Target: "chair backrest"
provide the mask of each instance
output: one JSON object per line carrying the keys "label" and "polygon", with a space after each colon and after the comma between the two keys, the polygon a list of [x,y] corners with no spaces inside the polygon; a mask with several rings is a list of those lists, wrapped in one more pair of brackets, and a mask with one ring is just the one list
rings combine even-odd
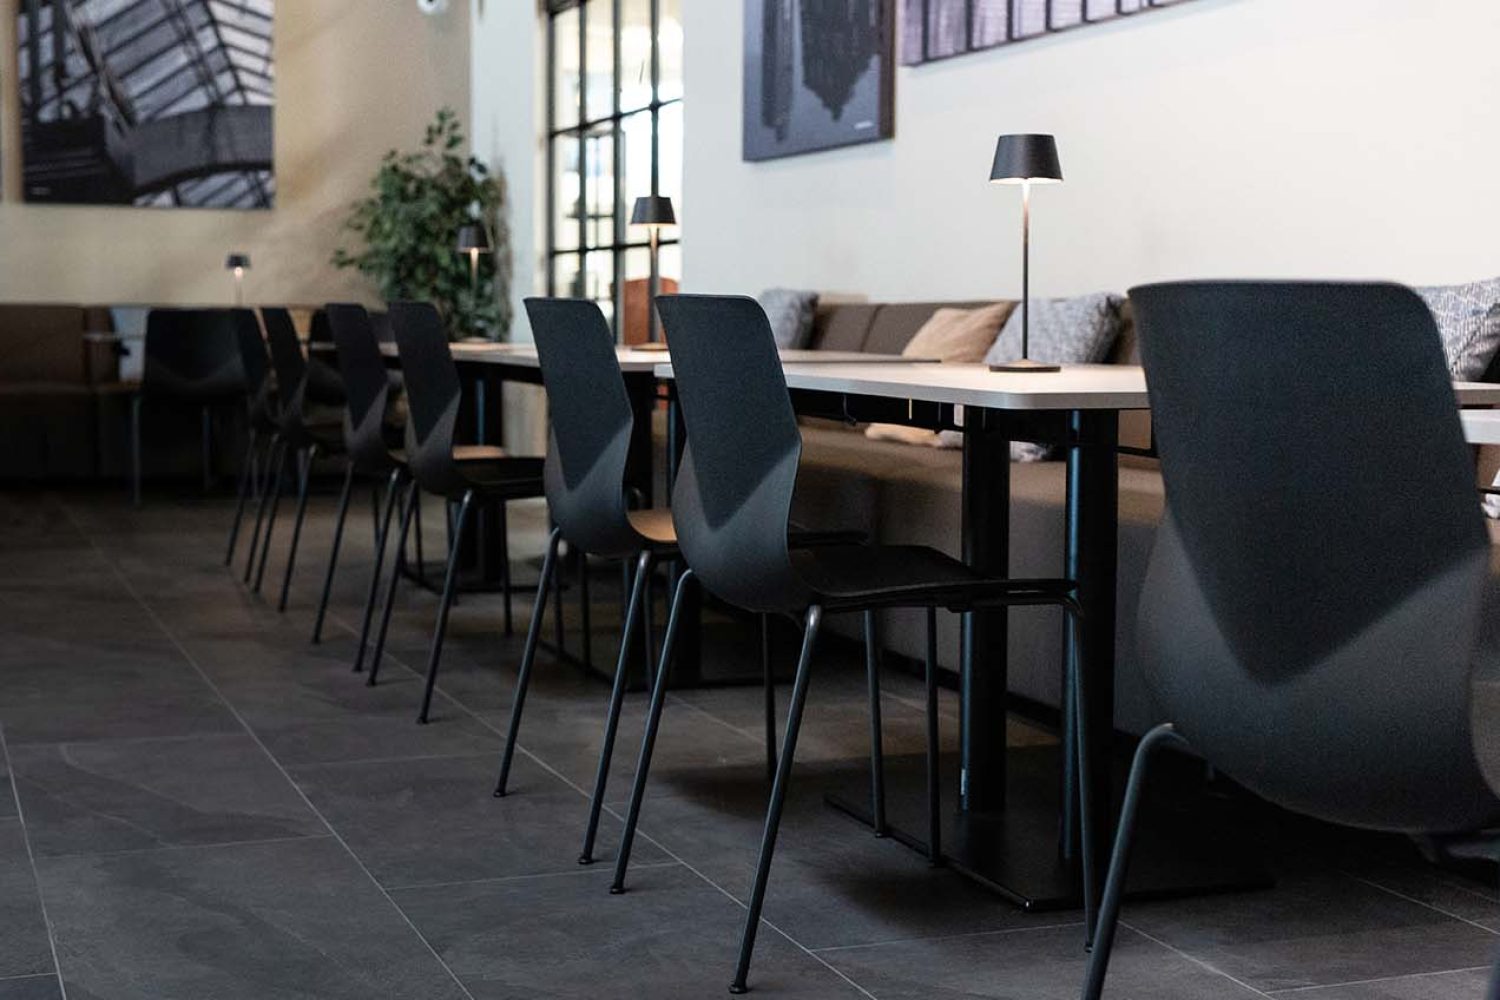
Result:
{"label": "chair backrest", "polygon": [[338,367],[346,393],[345,444],[351,459],[365,471],[378,474],[392,467],[385,436],[385,420],[389,402],[390,386],[386,365],[368,313],[363,306],[356,304],[331,304],[323,311],[336,352]]}
{"label": "chair backrest", "polygon": [[307,374],[306,394],[308,401],[330,407],[344,407],[347,402],[347,391],[337,368],[321,349],[335,346],[326,309],[319,308],[311,314],[308,331]]}
{"label": "chair backrest", "polygon": [[658,297],[657,303],[671,353],[676,391],[688,436],[673,495],[673,515],[683,555],[707,588],[730,602],[755,611],[793,611],[806,606],[809,590],[792,567],[787,542],[788,521],[801,451],[801,439],[769,322],[756,300],[743,297],[682,295]]}
{"label": "chair backrest", "polygon": [[271,419],[273,386],[267,349],[260,322],[252,309],[237,308],[232,311],[234,328],[240,356],[252,423],[259,425]]}
{"label": "chair backrest", "polygon": [[1488,550],[1454,394],[1433,319],[1417,295],[1400,286],[1369,284],[1213,282],[1152,285],[1132,290],[1168,505],[1143,590],[1140,615],[1143,669],[1160,705],[1211,763],[1259,794],[1283,806],[1335,822],[1394,830],[1457,831],[1500,816],[1475,759],[1470,729],[1470,678]]}
{"label": "chair backrest", "polygon": [[219,402],[244,396],[249,390],[234,312],[226,309],[153,309],[148,317],[143,360],[143,392],[203,403]]}
{"label": "chair backrest", "polygon": [[282,307],[264,307],[261,313],[277,383],[277,392],[284,418],[294,417],[300,420],[303,399],[306,387],[307,362],[290,311]]}
{"label": "chair backrest", "polygon": [[639,548],[639,537],[629,526],[624,481],[635,419],[615,354],[613,335],[597,303],[580,299],[528,298],[525,303],[539,357],[550,412],[549,443],[545,467],[545,485],[550,515],[570,543],[598,556],[624,556]]}
{"label": "chair backrest", "polygon": [[442,495],[451,495],[466,488],[452,456],[462,395],[462,385],[453,359],[442,317],[434,305],[424,302],[391,302],[389,312],[402,369],[409,413],[406,431],[408,463],[414,477],[424,490]]}

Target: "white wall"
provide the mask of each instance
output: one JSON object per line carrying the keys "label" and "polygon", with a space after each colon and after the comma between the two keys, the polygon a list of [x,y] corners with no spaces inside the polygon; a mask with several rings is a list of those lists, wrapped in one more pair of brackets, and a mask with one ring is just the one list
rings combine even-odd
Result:
{"label": "white wall", "polygon": [[1195,0],[1176,8],[896,73],[896,140],[758,165],[740,162],[742,14],[739,2],[685,3],[687,48],[684,267],[689,290],[749,292],[779,284],[897,300],[1014,296],[1019,287],[1018,191],[985,183],[996,134],[1004,132],[1056,132],[1068,183],[1035,193],[1034,293],[1069,294],[1165,278],[1219,276],[1383,276],[1414,282],[1456,281],[1500,274],[1500,57],[1500,4],[1492,0]]}
{"label": "white wall", "polygon": [[241,212],[31,205],[21,202],[21,169],[13,5],[6,5],[0,20],[0,159],[4,198],[0,203],[0,301],[226,303],[233,288],[222,266],[228,250],[249,250],[255,265],[245,281],[250,301],[312,303],[371,294],[372,288],[355,273],[336,271],[329,263],[348,204],[364,194],[382,155],[391,147],[414,147],[437,109],[446,104],[467,115],[469,100],[469,20],[461,6],[442,17],[423,17],[412,0],[284,0],[277,4],[275,29],[276,83],[275,144],[278,194],[274,211]]}
{"label": "white wall", "polygon": [[[545,183],[543,132],[545,128],[545,23],[534,0],[469,0],[472,20],[471,101],[473,154],[506,177],[510,199],[509,220],[513,257],[512,297],[515,317],[509,339],[529,342],[530,333],[522,300],[538,291],[544,264],[544,213]],[[544,408],[539,390],[524,385],[505,386],[506,446],[521,452],[538,453],[545,443],[543,424]]]}

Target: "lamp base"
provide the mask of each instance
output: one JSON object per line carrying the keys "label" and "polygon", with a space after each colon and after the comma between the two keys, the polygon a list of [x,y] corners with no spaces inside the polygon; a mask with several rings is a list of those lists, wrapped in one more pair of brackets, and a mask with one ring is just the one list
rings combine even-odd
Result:
{"label": "lamp base", "polygon": [[648,341],[629,345],[629,349],[634,351],[651,352],[667,352],[669,349],[667,343],[660,341]]}
{"label": "lamp base", "polygon": [[990,372],[1037,373],[1061,372],[1061,365],[1043,362],[1023,358],[1018,360],[989,365]]}

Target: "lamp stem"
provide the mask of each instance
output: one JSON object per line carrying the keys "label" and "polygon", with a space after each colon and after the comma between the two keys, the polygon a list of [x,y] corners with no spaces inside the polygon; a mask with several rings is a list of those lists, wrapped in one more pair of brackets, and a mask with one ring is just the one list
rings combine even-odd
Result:
{"label": "lamp stem", "polygon": [[476,248],[469,251],[470,260],[471,278],[471,297],[477,307],[478,301],[479,273],[479,252]]}
{"label": "lamp stem", "polygon": [[243,268],[237,266],[233,272],[235,287],[235,306],[239,307],[243,305],[243,293],[242,289],[243,275]]}
{"label": "lamp stem", "polygon": [[1023,279],[1022,318],[1022,360],[1029,360],[1029,274],[1030,182],[1022,180],[1023,204]]}
{"label": "lamp stem", "polygon": [[655,299],[659,293],[659,227],[653,224],[649,229],[650,259],[650,272],[648,286],[648,342],[657,342],[656,314],[654,308]]}

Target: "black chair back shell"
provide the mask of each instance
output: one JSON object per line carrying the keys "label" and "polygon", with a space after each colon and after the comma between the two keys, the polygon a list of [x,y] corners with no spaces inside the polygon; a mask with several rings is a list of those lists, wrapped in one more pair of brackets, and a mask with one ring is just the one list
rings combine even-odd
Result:
{"label": "black chair back shell", "polygon": [[170,396],[185,401],[209,404],[242,398],[249,388],[234,310],[153,309],[148,315],[143,360],[142,390],[148,395]]}
{"label": "black chair back shell", "polygon": [[325,311],[347,400],[345,418],[345,443],[350,458],[363,473],[374,474],[388,472],[393,465],[386,438],[386,420],[391,390],[386,365],[368,313],[363,306],[356,304],[330,304]]}
{"label": "black chair back shell", "polygon": [[666,332],[687,439],[671,503],[680,549],[705,586],[729,602],[754,611],[801,611],[807,606],[811,592],[793,568],[788,548],[788,525],[802,443],[769,322],[756,300],[746,297],[679,295],[658,297],[657,306]]}
{"label": "black chair back shell", "polygon": [[1474,474],[1433,318],[1419,297],[1401,286],[1374,284],[1212,282],[1151,285],[1131,291],[1148,380],[1168,508],[1148,571],[1140,611],[1143,667],[1162,708],[1207,760],[1272,802],[1330,821],[1381,829],[1435,832],[1472,829],[1500,819],[1500,807],[1483,778],[1472,742],[1470,682],[1490,550],[1474,490]]}
{"label": "black chair back shell", "polygon": [[428,492],[451,497],[461,495],[469,486],[460,472],[453,455],[457,421],[462,400],[462,387],[441,316],[433,304],[422,302],[394,302],[390,304],[390,317],[402,368],[409,412],[406,434],[408,464],[416,481]]}
{"label": "black chair back shell", "polygon": [[609,324],[597,304],[588,300],[528,298],[525,303],[539,358],[550,411],[549,444],[545,467],[546,494],[551,517],[570,543],[601,557],[623,557],[639,549],[639,537],[629,524],[624,481],[635,419],[619,368]]}

